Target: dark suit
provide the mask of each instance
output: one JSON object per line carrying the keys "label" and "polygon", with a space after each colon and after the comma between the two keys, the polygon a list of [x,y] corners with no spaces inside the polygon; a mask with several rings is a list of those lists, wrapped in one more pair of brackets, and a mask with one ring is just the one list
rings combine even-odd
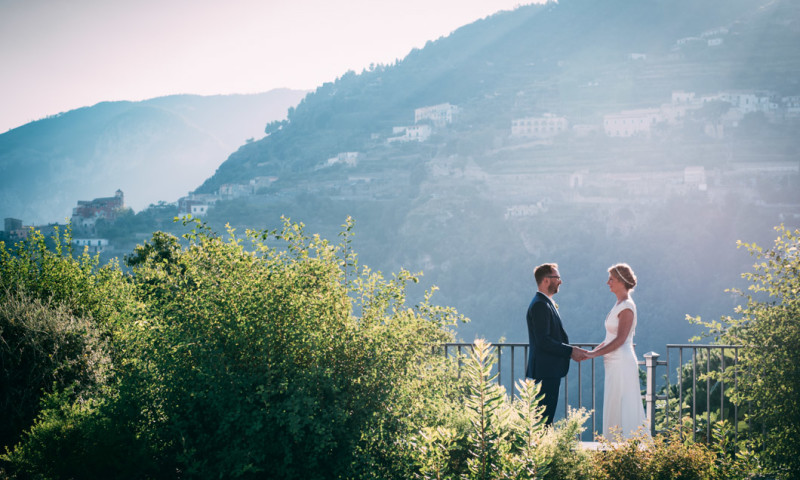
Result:
{"label": "dark suit", "polygon": [[541,392],[544,396],[543,403],[545,407],[544,415],[548,424],[553,423],[559,393],[561,378],[567,374],[570,364],[572,349],[557,310],[550,299],[541,292],[537,292],[529,305],[527,313],[527,322],[529,338],[529,353],[526,371],[526,376],[540,382],[542,386]]}

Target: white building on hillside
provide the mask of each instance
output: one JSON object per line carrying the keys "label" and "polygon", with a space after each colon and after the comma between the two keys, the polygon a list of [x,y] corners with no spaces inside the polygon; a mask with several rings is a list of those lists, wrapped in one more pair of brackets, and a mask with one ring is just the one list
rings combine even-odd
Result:
{"label": "white building on hillside", "polygon": [[722,35],[726,35],[729,33],[729,29],[726,27],[716,27],[718,28],[711,29],[706,31],[701,34],[701,37],[705,38],[709,37],[713,37]]}
{"label": "white building on hillside", "polygon": [[388,143],[415,141],[423,142],[429,138],[432,132],[431,125],[425,124],[411,126],[397,127],[392,128],[395,135],[400,134],[402,135],[387,138]]}
{"label": "white building on hillside", "polygon": [[197,217],[203,216],[207,213],[209,206],[206,204],[195,204],[190,206],[190,212],[192,216]]}
{"label": "white building on hillside", "polygon": [[428,120],[435,126],[440,127],[452,123],[455,116],[459,113],[459,109],[457,106],[446,103],[419,108],[415,109],[415,124]]}
{"label": "white building on hillside", "polygon": [[707,190],[707,185],[705,169],[703,166],[687,166],[684,170],[684,184],[688,186],[696,188],[702,191]]}
{"label": "white building on hillside", "polygon": [[248,196],[252,194],[252,187],[248,184],[222,184],[219,188],[218,192],[220,197],[224,199],[230,199]]}
{"label": "white building on hillside", "polygon": [[177,203],[179,216],[189,214],[193,216],[202,216],[206,214],[210,206],[217,202],[221,198],[215,194],[204,194],[190,193],[188,196],[179,198]]}
{"label": "white building on hillside", "polygon": [[724,91],[713,95],[705,96],[701,99],[703,103],[714,101],[723,101],[729,103],[732,109],[737,111],[742,114],[757,112],[762,112],[768,114],[773,113],[778,110],[778,104],[772,101],[772,94],[767,92],[741,91]]}
{"label": "white building on hillside", "polygon": [[109,240],[102,238],[74,238],[71,243],[76,247],[80,248],[82,252],[85,248],[91,254],[96,254],[102,252],[109,244]]}
{"label": "white building on hillside", "polygon": [[690,44],[696,42],[701,42],[703,38],[697,37],[685,37],[677,40],[676,42],[678,46],[682,46]]}
{"label": "white building on hillside", "polygon": [[650,109],[627,110],[614,114],[609,114],[604,116],[604,130],[606,134],[611,137],[628,137],[636,135],[641,135],[650,136],[653,126],[666,120],[660,109],[652,108]]}
{"label": "white building on hillside", "polygon": [[512,120],[511,137],[526,137],[547,138],[555,136],[568,130],[568,123],[566,117],[558,117],[552,114],[547,113],[540,117],[527,117]]}

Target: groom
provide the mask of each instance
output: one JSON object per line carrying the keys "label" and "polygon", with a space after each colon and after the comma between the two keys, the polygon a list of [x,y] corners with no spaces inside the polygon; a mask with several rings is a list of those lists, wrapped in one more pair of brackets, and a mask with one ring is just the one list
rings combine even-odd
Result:
{"label": "groom", "polygon": [[529,354],[525,377],[533,379],[541,384],[541,392],[544,396],[542,403],[545,407],[544,415],[547,426],[553,423],[560,388],[561,378],[567,374],[571,358],[579,362],[587,358],[585,350],[568,345],[568,337],[564,329],[557,309],[552,299],[562,283],[557,264],[547,263],[538,266],[533,270],[538,289],[527,310],[527,321],[529,340]]}

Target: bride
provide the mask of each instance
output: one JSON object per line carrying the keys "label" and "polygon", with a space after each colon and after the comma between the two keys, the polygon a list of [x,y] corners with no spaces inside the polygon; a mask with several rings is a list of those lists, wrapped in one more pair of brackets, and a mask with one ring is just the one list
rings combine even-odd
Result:
{"label": "bride", "polygon": [[647,434],[647,423],[641,397],[637,359],[633,346],[633,339],[637,320],[636,307],[630,295],[638,282],[630,266],[623,262],[608,269],[609,275],[608,284],[611,291],[618,299],[605,320],[606,337],[604,341],[588,354],[590,359],[603,355],[605,371],[603,419],[603,436],[610,439],[620,436],[624,439],[631,438],[640,428]]}

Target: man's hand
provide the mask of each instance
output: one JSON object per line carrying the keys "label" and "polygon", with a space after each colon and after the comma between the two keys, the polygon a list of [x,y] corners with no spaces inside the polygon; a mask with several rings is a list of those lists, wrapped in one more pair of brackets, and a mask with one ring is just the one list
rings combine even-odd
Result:
{"label": "man's hand", "polygon": [[572,349],[571,357],[574,361],[580,362],[589,358],[588,353],[589,352],[585,350],[578,347],[573,346]]}

